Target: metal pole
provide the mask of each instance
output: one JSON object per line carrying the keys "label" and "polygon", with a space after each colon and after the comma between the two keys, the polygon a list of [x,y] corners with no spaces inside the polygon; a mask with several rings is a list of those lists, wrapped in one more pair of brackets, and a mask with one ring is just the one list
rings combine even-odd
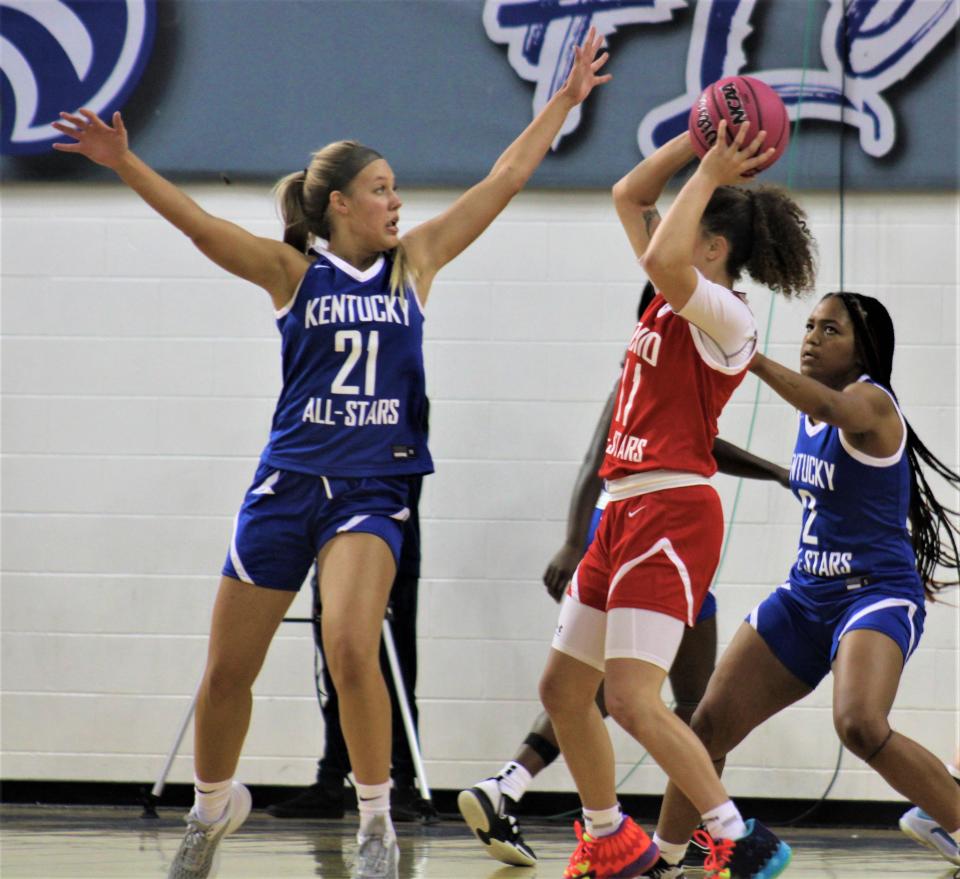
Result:
{"label": "metal pole", "polygon": [[143,809],[142,818],[151,819],[158,818],[156,806],[164,789],[166,780],[190,722],[195,711],[201,685],[199,683],[192,698],[175,737],[175,739],[155,784],[149,793],[145,793],[141,790]]}
{"label": "metal pole", "polygon": [[401,714],[408,743],[414,763],[421,797],[427,801],[431,801],[431,794],[427,781],[418,741],[417,735],[409,705],[393,637],[389,623],[386,618],[383,622],[383,639],[390,667],[397,699]]}

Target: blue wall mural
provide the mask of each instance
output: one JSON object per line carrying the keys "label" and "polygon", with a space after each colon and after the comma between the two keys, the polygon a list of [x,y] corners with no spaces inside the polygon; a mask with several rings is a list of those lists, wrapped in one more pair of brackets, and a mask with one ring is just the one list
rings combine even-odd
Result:
{"label": "blue wall mural", "polygon": [[462,0],[46,0],[0,0],[0,83],[2,98],[0,170],[7,179],[99,178],[105,173],[49,150],[56,111],[86,105],[106,114],[121,107],[135,150],[162,172],[185,179],[271,179],[304,165],[309,151],[344,136],[359,138],[386,153],[403,185],[464,185],[476,180],[562,82],[577,42],[594,25],[607,37],[613,81],[571,118],[532,185],[573,188],[607,187],[642,156],[685,127],[688,109],[707,83],[735,72],[758,76],[780,92],[797,127],[793,150],[764,176],[802,188],[907,188],[953,189],[957,184],[958,0]]}

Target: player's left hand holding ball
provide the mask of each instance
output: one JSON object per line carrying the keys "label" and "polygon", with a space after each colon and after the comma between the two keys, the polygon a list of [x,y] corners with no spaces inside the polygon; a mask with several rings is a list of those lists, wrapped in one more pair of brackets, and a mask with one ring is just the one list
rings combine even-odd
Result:
{"label": "player's left hand holding ball", "polygon": [[728,145],[726,132],[727,126],[726,120],[721,120],[718,125],[718,136],[714,145],[702,159],[698,171],[709,178],[717,186],[740,184],[749,182],[753,174],[770,160],[776,151],[772,148],[763,151],[762,147],[766,136],[766,131],[760,131],[745,145],[746,139],[749,135],[750,122],[745,122],[740,126],[735,138]]}
{"label": "player's left hand holding ball", "polygon": [[77,143],[54,143],[52,148],[59,151],[78,153],[85,156],[92,161],[109,168],[115,168],[128,150],[128,136],[119,111],[113,113],[112,127],[103,122],[95,113],[85,108],[79,110],[74,114],[63,112],[58,113],[63,122],[55,122],[51,125],[62,133],[75,139]]}

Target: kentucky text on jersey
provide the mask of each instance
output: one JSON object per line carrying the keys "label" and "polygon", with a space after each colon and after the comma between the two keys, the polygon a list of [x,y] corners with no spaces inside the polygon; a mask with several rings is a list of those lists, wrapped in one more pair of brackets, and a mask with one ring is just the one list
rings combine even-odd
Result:
{"label": "kentucky text on jersey", "polygon": [[369,323],[398,323],[409,326],[409,301],[407,297],[390,293],[363,297],[353,294],[340,294],[319,296],[307,301],[304,316],[304,326],[308,328],[329,324],[362,322]]}
{"label": "kentucky text on jersey", "polygon": [[910,492],[909,460],[904,452],[904,439],[897,454],[884,458],[874,458],[856,449],[837,427],[800,415],[796,445],[790,469],[792,490],[802,504],[802,522],[796,558],[789,578],[794,587],[818,587],[828,580],[856,580],[856,584],[845,588],[860,588],[862,579],[887,578],[904,583],[907,591],[920,589],[911,539],[907,526]]}
{"label": "kentucky text on jersey", "polygon": [[422,356],[423,314],[412,287],[394,292],[390,286],[392,255],[382,255],[367,270],[360,270],[326,250],[316,250],[317,259],[307,271],[293,300],[276,315],[282,342],[283,386],[274,416],[270,439],[261,460],[276,468],[327,476],[374,476],[432,472],[432,464],[426,442],[425,423],[427,407]]}
{"label": "kentucky text on jersey", "polygon": [[792,459],[790,477],[792,481],[816,486],[831,491],[835,491],[834,476],[836,465],[807,454],[795,453]]}

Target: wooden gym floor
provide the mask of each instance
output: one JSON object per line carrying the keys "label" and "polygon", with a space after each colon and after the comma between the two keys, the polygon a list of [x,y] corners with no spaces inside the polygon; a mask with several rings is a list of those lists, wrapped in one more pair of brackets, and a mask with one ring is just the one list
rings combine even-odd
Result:
{"label": "wooden gym floor", "polygon": [[[184,827],[174,808],[162,809],[160,820],[143,820],[129,807],[62,807],[9,805],[0,807],[0,875],[5,879],[140,879],[165,876]],[[355,845],[356,815],[340,821],[279,821],[257,810],[239,832],[222,843],[219,879],[302,877],[349,879]],[[900,879],[960,879],[960,870],[892,829],[790,829],[781,834],[794,848],[794,862],[784,875],[794,879],[874,879],[885,876]],[[541,860],[532,870],[505,866],[488,858],[461,822],[449,819],[436,826],[398,825],[401,850],[400,879],[559,879],[574,843],[572,827],[525,822],[522,829]],[[701,870],[688,870],[691,879],[700,879]]]}

